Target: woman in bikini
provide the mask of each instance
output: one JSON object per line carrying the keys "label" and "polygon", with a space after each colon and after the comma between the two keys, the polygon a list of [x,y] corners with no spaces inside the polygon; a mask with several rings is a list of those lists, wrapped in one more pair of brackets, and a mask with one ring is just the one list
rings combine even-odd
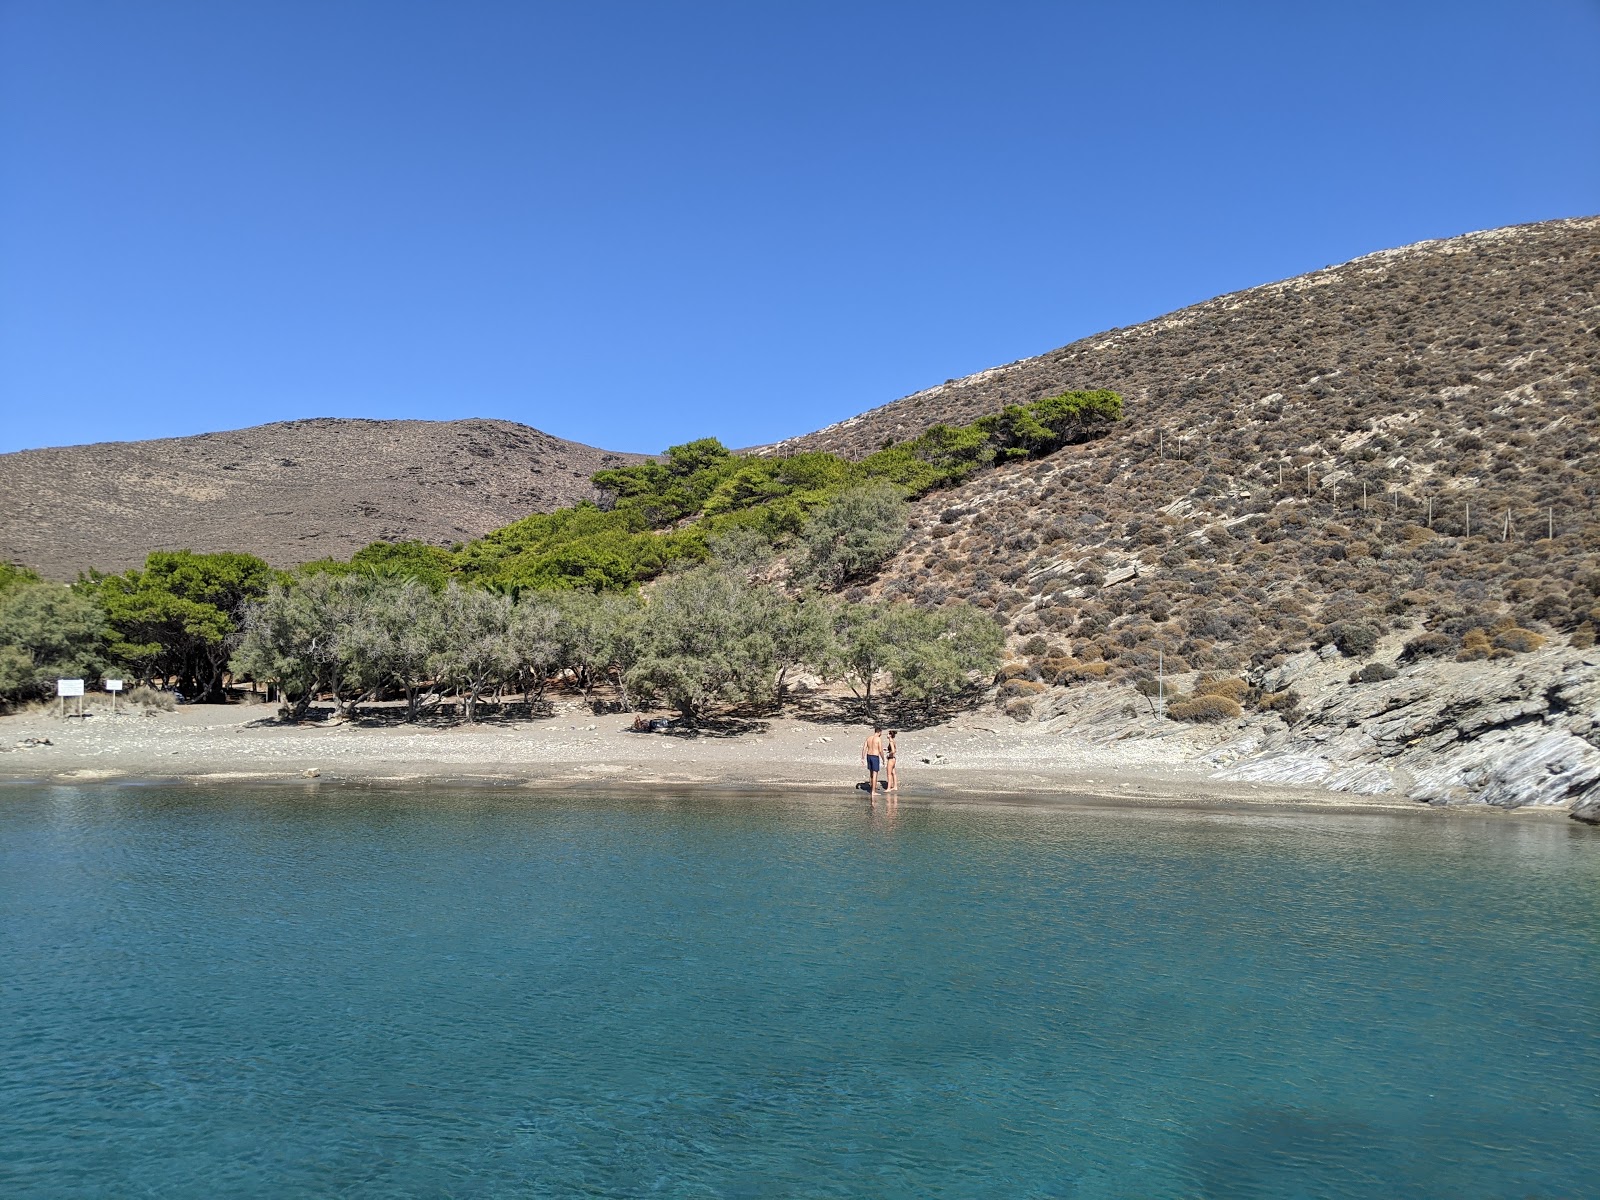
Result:
{"label": "woman in bikini", "polygon": [[898,784],[897,775],[897,750],[896,743],[897,731],[890,728],[887,732],[884,746],[885,756],[885,777],[888,791],[892,792],[897,791]]}

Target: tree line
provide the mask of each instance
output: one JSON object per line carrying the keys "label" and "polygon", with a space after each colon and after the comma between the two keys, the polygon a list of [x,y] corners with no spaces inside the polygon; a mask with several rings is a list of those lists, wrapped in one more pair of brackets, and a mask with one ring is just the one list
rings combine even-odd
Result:
{"label": "tree line", "polygon": [[694,725],[719,708],[778,711],[795,672],[803,668],[848,685],[868,711],[887,688],[902,705],[931,705],[952,697],[996,668],[1004,635],[993,619],[961,603],[930,611],[907,603],[852,603],[813,590],[791,595],[720,562],[674,571],[647,592],[528,591],[517,596],[449,582],[438,591],[413,578],[315,573],[272,584],[263,600],[249,608],[233,666],[240,675],[281,686],[289,715],[302,716],[316,697],[328,694],[340,710],[386,695],[403,697],[408,721],[449,696],[458,698],[468,721],[477,720],[484,703],[537,703],[552,680],[565,679],[588,699],[603,687],[627,710],[664,702]]}
{"label": "tree line", "polygon": [[901,603],[850,603],[833,591],[874,574],[905,536],[908,507],[894,488],[872,484],[848,490],[809,519],[776,572],[774,545],[751,528],[734,528],[712,540],[707,562],[678,561],[647,590],[481,586],[391,560],[312,564],[285,574],[244,553],[153,552],[143,568],[112,575],[91,573],[68,587],[13,568],[0,578],[0,697],[12,701],[52,694],[56,677],[96,678],[110,671],[177,688],[192,698],[221,699],[226,675],[275,685],[296,717],[324,694],[340,709],[387,695],[404,699],[407,720],[448,696],[458,697],[469,720],[476,720],[484,701],[514,695],[532,705],[552,679],[567,679],[588,698],[599,687],[611,688],[624,708],[664,701],[695,723],[717,706],[778,707],[796,670],[803,668],[850,686],[868,709],[887,689],[904,704],[935,704],[994,671],[1004,634],[991,618],[958,602],[933,611]]}

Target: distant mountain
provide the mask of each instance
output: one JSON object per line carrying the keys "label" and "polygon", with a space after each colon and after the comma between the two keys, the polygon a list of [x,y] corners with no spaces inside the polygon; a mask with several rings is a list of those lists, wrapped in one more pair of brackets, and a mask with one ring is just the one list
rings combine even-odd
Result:
{"label": "distant mountain", "polygon": [[66,580],[91,567],[113,571],[140,564],[151,549],[248,550],[283,568],[326,556],[345,557],[374,540],[416,539],[439,545],[468,540],[527,515],[594,497],[593,472],[640,459],[559,439],[515,422],[479,419],[446,422],[320,418],[187,437],[33,450],[0,455],[0,557]]}

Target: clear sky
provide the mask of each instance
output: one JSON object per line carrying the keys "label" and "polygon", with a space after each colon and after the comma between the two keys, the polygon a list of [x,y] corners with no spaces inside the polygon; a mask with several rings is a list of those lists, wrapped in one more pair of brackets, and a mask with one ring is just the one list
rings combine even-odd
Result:
{"label": "clear sky", "polygon": [[0,0],[0,449],[196,433],[303,416],[503,417],[606,448],[647,451],[708,434],[738,447],[805,432],[921,388],[1220,294],[1424,238],[1600,210],[1600,1],[1438,0],[1433,3],[956,3],[451,0]]}

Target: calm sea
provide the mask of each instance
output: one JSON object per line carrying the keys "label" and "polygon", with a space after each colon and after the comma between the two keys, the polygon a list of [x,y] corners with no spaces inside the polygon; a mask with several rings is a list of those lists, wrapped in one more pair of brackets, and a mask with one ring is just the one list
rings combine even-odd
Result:
{"label": "calm sea", "polygon": [[684,794],[660,799],[313,789],[0,788],[0,1196],[12,1197],[611,1196],[716,1197],[1595,1197],[1600,1184],[1600,832],[1560,821],[941,805],[868,813],[864,800]]}

